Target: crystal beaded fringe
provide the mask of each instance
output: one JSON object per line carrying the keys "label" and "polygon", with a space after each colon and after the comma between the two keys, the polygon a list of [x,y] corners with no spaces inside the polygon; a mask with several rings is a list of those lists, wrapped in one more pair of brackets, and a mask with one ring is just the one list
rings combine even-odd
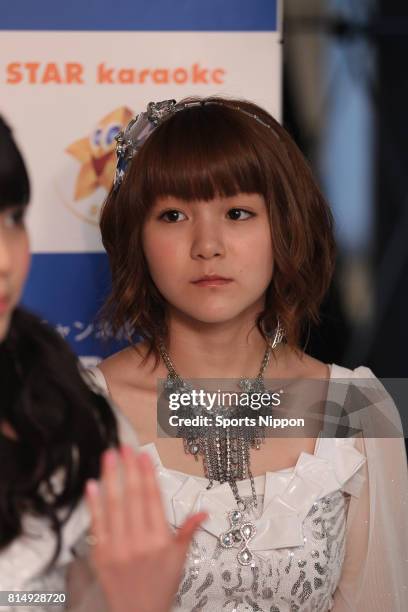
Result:
{"label": "crystal beaded fringe", "polygon": [[[197,462],[200,454],[203,461],[204,473],[209,482],[207,489],[211,488],[216,480],[220,483],[228,482],[237,503],[237,509],[229,513],[230,529],[220,536],[220,544],[227,549],[241,543],[237,558],[238,562],[242,565],[250,565],[253,560],[253,556],[248,547],[248,543],[254,536],[256,532],[255,525],[245,518],[247,514],[252,508],[257,507],[257,499],[254,480],[250,467],[250,448],[259,449],[261,444],[264,440],[264,427],[246,428],[242,427],[234,428],[234,436],[228,426],[223,432],[218,427],[210,436],[203,427],[199,435],[193,436],[187,427],[180,427],[177,435],[182,438],[185,452],[194,456]],[[283,328],[278,324],[273,340],[268,342],[259,372],[255,379],[241,378],[239,382],[240,389],[248,394],[265,392],[264,380],[263,376],[269,362],[272,351],[283,339],[284,335]],[[181,378],[176,371],[163,342],[159,342],[159,350],[162,358],[168,370],[168,375],[164,386],[168,394],[173,393],[191,393],[193,387]],[[243,480],[247,478],[250,480],[252,496],[250,501],[244,501],[239,494],[236,480]],[[195,409],[190,405],[192,414]]]}

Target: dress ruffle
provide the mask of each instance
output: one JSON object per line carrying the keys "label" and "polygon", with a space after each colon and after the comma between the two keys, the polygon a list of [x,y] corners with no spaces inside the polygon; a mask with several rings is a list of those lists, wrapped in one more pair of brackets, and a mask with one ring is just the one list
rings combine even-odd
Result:
{"label": "dress ruffle", "polygon": [[[313,504],[319,499],[339,489],[357,498],[365,477],[359,472],[366,460],[365,456],[355,448],[353,438],[326,438],[319,435],[314,454],[301,452],[294,468],[277,472],[269,472],[255,479],[257,493],[261,491],[264,496],[263,511],[259,519],[252,521],[256,526],[256,535],[251,542],[251,549],[262,557],[262,552],[275,549],[302,546],[304,542],[303,523]],[[206,511],[209,516],[202,526],[207,532],[217,537],[229,528],[228,513],[237,506],[228,483],[213,486],[210,490],[206,489],[206,479],[188,475],[163,467],[156,446],[152,443],[142,447],[151,457],[156,467],[168,520],[174,527],[180,527],[188,515],[200,511]],[[241,497],[252,495],[249,479],[237,482]],[[261,482],[262,491],[258,490]]]}

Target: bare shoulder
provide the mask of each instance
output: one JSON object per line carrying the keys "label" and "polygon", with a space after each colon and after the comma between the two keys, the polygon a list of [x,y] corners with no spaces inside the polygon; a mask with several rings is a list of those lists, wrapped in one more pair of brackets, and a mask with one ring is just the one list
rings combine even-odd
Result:
{"label": "bare shoulder", "polygon": [[129,386],[148,389],[155,386],[158,372],[154,370],[154,357],[150,356],[145,362],[147,351],[147,346],[143,343],[138,343],[137,345],[128,347],[114,354],[103,361],[98,366],[101,370],[109,384],[116,386]]}
{"label": "bare shoulder", "polygon": [[282,373],[285,377],[302,378],[307,378],[326,379],[330,377],[330,366],[327,364],[313,357],[302,351],[297,352],[285,346],[279,355],[281,364],[280,369]]}
{"label": "bare shoulder", "polygon": [[304,352],[300,361],[301,365],[301,369],[303,372],[305,377],[315,378],[322,379],[328,378],[330,374],[330,366],[327,364],[311,356]]}
{"label": "bare shoulder", "polygon": [[147,356],[148,350],[144,342],[135,346],[131,346],[113,355],[102,362],[99,366],[105,378],[109,394],[120,413],[126,417],[128,421],[137,432],[141,444],[147,443],[155,439],[157,396],[157,381],[162,375],[160,366],[155,370],[155,360],[153,355]]}

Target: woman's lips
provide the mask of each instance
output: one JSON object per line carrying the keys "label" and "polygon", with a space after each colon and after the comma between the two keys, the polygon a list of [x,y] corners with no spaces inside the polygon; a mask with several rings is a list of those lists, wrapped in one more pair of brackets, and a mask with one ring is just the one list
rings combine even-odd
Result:
{"label": "woman's lips", "polygon": [[193,284],[200,287],[208,287],[213,286],[213,287],[225,285],[230,283],[233,282],[232,279],[218,278],[209,278],[205,279],[206,278],[197,281],[193,281]]}

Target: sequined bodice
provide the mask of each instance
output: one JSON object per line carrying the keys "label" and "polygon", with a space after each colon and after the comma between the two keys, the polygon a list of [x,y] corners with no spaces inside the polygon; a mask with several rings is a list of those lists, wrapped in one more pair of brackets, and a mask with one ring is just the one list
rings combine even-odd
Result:
{"label": "sequined bodice", "polygon": [[[319,499],[313,504],[303,523],[303,542],[301,546],[265,551],[261,555],[256,555],[252,566],[240,566],[236,561],[237,548],[227,550],[219,545],[217,538],[201,530],[193,542],[184,571],[183,579],[176,597],[174,610],[192,611],[255,612],[324,612],[331,609],[333,595],[340,577],[345,551],[345,532],[348,503],[348,495],[341,491]],[[264,496],[258,496],[257,519],[261,516]]]}
{"label": "sequined bodice", "polygon": [[[362,482],[360,470],[366,459],[355,447],[352,439],[336,439],[319,436],[314,455],[302,451],[294,468],[267,473],[254,479],[258,505],[244,515],[243,521],[251,525],[253,535],[248,542],[238,534],[231,547],[225,547],[224,535],[235,529],[231,522],[232,511],[236,510],[236,503],[228,483],[216,484],[208,491],[205,479],[168,469],[163,466],[154,443],[146,445],[142,448],[150,454],[155,465],[168,520],[174,528],[180,527],[189,514],[199,511],[207,511],[208,518],[197,533],[189,552],[182,580],[174,603],[173,612],[325,612],[333,608],[333,597],[340,580],[345,553],[346,528],[350,494],[356,495]],[[240,494],[244,500],[251,500],[251,485],[249,479],[238,482]],[[246,544],[252,561],[246,565],[239,562],[239,554]]]}

